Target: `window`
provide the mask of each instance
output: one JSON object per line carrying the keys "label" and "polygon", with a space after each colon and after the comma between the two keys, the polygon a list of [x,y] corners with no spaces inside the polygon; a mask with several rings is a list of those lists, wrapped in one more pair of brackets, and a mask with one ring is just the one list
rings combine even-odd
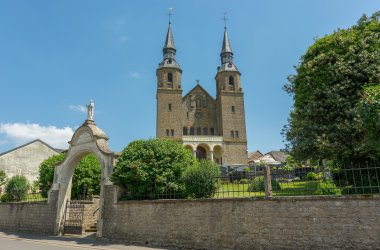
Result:
{"label": "window", "polygon": [[196,101],[196,108],[198,109],[202,108],[202,99],[201,98],[197,98]]}
{"label": "window", "polygon": [[214,128],[210,128],[210,135],[214,135]]}
{"label": "window", "polygon": [[169,129],[166,129],[166,136],[169,136]]}
{"label": "window", "polygon": [[189,112],[187,112],[187,118],[189,118]]}
{"label": "window", "polygon": [[206,128],[203,128],[203,135],[208,135],[208,128],[204,127]]}
{"label": "window", "polygon": [[168,82],[172,83],[173,81],[173,74],[172,73],[168,73],[167,78],[168,78]]}
{"label": "window", "polygon": [[230,86],[233,86],[234,84],[234,80],[233,76],[229,76],[229,81],[228,81]]}
{"label": "window", "polygon": [[197,129],[197,135],[201,135],[201,128],[199,126]]}
{"label": "window", "polygon": [[188,133],[188,128],[187,127],[183,127],[183,135],[187,135]]}
{"label": "window", "polygon": [[235,106],[232,106],[231,109],[234,114],[235,111]]}
{"label": "window", "polygon": [[171,129],[171,136],[174,137],[174,129]]}
{"label": "window", "polygon": [[190,129],[190,135],[194,135],[194,128],[192,126]]}
{"label": "window", "polygon": [[239,138],[239,132],[237,131],[235,131],[235,138]]}
{"label": "window", "polygon": [[172,111],[172,104],[170,102],[168,105],[168,110],[171,111]]}
{"label": "window", "polygon": [[231,137],[234,138],[234,131],[231,131]]}

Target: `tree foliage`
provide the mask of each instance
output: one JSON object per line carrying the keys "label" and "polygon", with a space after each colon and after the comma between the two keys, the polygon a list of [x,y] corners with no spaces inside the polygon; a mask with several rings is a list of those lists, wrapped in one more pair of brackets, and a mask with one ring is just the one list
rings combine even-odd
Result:
{"label": "tree foliage", "polygon": [[213,196],[216,192],[218,188],[218,179],[220,175],[219,170],[219,166],[213,162],[209,160],[201,160],[199,163],[187,169],[184,174],[184,181],[187,195],[193,198],[209,198]]}
{"label": "tree foliage", "polygon": [[41,192],[42,196],[46,198],[48,196],[48,192],[53,183],[54,177],[54,170],[55,166],[65,158],[65,153],[60,153],[62,154],[55,155],[50,157],[42,162],[39,167],[39,176],[38,178],[39,188]]}
{"label": "tree foliage", "polygon": [[380,83],[379,85],[367,86],[364,89],[362,97],[358,105],[358,109],[363,122],[364,127],[366,132],[366,146],[372,150],[377,153],[377,158],[380,158],[380,98]]}
{"label": "tree foliage", "polygon": [[26,196],[30,187],[30,184],[26,177],[22,175],[15,175],[8,181],[5,187],[5,193],[7,197],[8,201],[22,201]]}
{"label": "tree foliage", "polygon": [[[79,198],[84,195],[100,195],[101,166],[95,155],[89,154],[82,158],[76,167],[74,171],[72,183],[72,189],[71,198]],[[47,197],[47,194],[50,188],[53,183],[54,177],[54,170],[56,165],[64,159],[66,155],[63,153],[51,157],[42,162],[39,168],[39,176],[38,180],[39,184],[39,188],[41,192],[43,197]]]}
{"label": "tree foliage", "polygon": [[187,150],[181,145],[174,141],[158,139],[152,139],[148,140],[139,140],[132,142],[123,150],[122,154],[119,158],[110,180],[115,184],[126,188],[129,194],[127,198],[132,199],[139,197],[155,198],[162,194],[173,194],[173,198],[178,198],[177,194],[185,194],[185,188],[183,180],[183,175],[187,168],[197,165],[197,163],[191,152]]}
{"label": "tree foliage", "polygon": [[4,170],[0,170],[0,189],[2,185],[4,185],[7,181],[7,176]]}
{"label": "tree foliage", "polygon": [[288,124],[283,131],[287,141],[287,148],[297,160],[314,159],[318,160],[325,159],[334,160],[338,162],[357,161],[374,157],[373,151],[365,145],[367,132],[356,106],[363,96],[363,85],[374,86],[380,84],[380,24],[379,20],[380,12],[376,12],[371,18],[364,16],[353,27],[346,29],[341,29],[316,41],[301,58],[300,63],[296,68],[296,73],[288,78],[289,83],[283,88],[294,97],[294,107],[290,115]]}

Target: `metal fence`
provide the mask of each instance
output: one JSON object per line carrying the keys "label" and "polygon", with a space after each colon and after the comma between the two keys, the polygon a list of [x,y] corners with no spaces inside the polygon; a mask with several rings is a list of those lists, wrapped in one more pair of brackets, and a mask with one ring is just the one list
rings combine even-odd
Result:
{"label": "metal fence", "polygon": [[225,172],[220,176],[212,178],[202,178],[196,179],[191,183],[184,183],[179,180],[170,180],[168,179],[148,182],[137,186],[133,185],[127,186],[121,200],[169,199],[206,198],[227,198],[250,197],[293,196],[334,195],[349,195],[358,194],[367,195],[380,193],[380,168],[376,165],[362,164],[364,165],[352,165],[343,167],[339,170],[329,171],[309,168],[305,171],[298,169],[291,171],[286,171],[280,168],[271,169],[268,165],[257,171],[235,171]]}
{"label": "metal fence", "polygon": [[2,203],[9,202],[45,202],[47,201],[47,197],[44,197],[41,192],[30,192],[25,195],[18,195],[10,196],[4,193],[1,196],[0,202],[4,202]]}

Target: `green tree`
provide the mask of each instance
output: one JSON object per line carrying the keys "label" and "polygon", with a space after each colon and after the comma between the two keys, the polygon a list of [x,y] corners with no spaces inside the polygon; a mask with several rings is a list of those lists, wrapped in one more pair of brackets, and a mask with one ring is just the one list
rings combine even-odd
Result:
{"label": "green tree", "polygon": [[[82,158],[76,167],[74,171],[72,183],[72,189],[71,198],[79,198],[84,195],[100,195],[101,166],[95,155],[89,154]],[[66,154],[62,153],[51,157],[42,162],[39,168],[39,176],[38,180],[40,189],[43,197],[47,197],[47,194],[53,182],[54,178],[54,172],[55,166],[65,158]]]}
{"label": "green tree", "polygon": [[366,145],[369,149],[374,151],[380,159],[380,156],[380,112],[380,85],[372,85],[374,86],[369,85],[364,88],[363,94],[358,106],[359,111],[365,128],[366,134]]}
{"label": "green tree", "polygon": [[0,170],[0,189],[2,185],[4,185],[7,181],[7,176],[4,170]]}
{"label": "green tree", "polygon": [[96,195],[100,195],[101,168],[100,164],[95,155],[91,154],[82,158],[78,164],[78,165],[74,171],[73,177],[73,181],[71,197],[74,198],[81,198],[84,194],[85,196]]}
{"label": "green tree", "polygon": [[209,160],[201,160],[199,163],[187,169],[184,174],[184,181],[186,189],[186,193],[191,197],[196,198],[209,198],[214,195],[218,188],[218,180],[220,175],[219,170],[219,166],[213,162]]}
{"label": "green tree", "polygon": [[152,139],[148,140],[137,140],[131,143],[123,150],[122,154],[119,158],[110,180],[115,184],[126,188],[128,193],[127,199],[150,198],[158,198],[164,195],[170,195],[164,197],[182,197],[185,192],[185,187],[183,181],[183,174],[187,168],[195,166],[197,162],[190,151],[186,150],[183,146],[174,141],[158,139]]}
{"label": "green tree", "polygon": [[294,107],[290,115],[288,124],[284,128],[283,132],[287,140],[287,148],[297,160],[305,160],[310,159],[319,160],[326,159],[344,163],[350,161],[359,161],[373,157],[372,152],[365,147],[366,129],[359,115],[356,107],[362,95],[364,85],[374,86],[380,84],[380,24],[379,20],[380,12],[376,12],[370,18],[363,16],[354,27],[346,29],[340,29],[333,33],[317,40],[301,58],[300,63],[296,68],[296,73],[288,78],[289,83],[283,88],[294,97]]}
{"label": "green tree", "polygon": [[48,192],[53,183],[54,177],[54,172],[55,166],[65,158],[66,154],[62,153],[61,154],[55,155],[50,157],[42,162],[39,167],[39,175],[38,179],[39,187],[41,194],[45,199],[48,195]]}
{"label": "green tree", "polygon": [[10,178],[5,187],[5,193],[9,201],[22,201],[26,196],[30,187],[30,184],[26,177],[22,175],[17,175]]}

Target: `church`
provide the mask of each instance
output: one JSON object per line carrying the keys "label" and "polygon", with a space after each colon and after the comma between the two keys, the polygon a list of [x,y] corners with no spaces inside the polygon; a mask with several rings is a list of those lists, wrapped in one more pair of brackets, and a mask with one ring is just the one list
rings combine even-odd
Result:
{"label": "church", "polygon": [[183,144],[188,149],[199,159],[209,159],[220,165],[244,165],[248,164],[246,128],[244,104],[244,95],[241,83],[241,74],[233,61],[233,55],[226,27],[224,27],[224,34],[222,47],[220,55],[221,63],[217,70],[215,78],[216,98],[212,97],[198,82],[195,87],[183,96],[181,79],[182,73],[181,67],[176,60],[176,50],[170,21],[163,50],[163,58],[156,71],[157,81],[157,112],[156,135],[159,138],[171,139]]}

